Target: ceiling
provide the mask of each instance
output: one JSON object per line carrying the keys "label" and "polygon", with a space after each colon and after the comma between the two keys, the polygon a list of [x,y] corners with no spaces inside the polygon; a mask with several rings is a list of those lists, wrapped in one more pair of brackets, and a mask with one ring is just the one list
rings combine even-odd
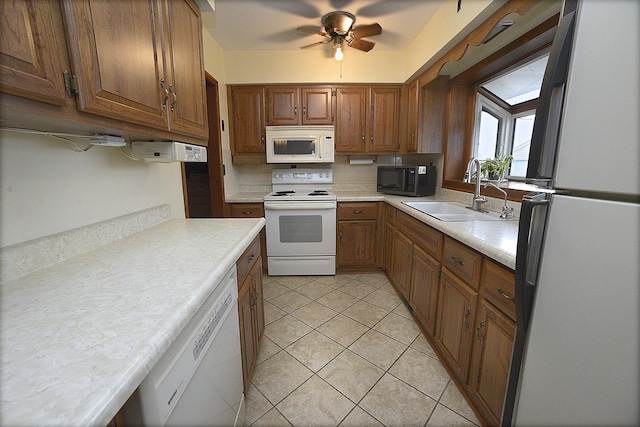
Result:
{"label": "ceiling", "polygon": [[[242,50],[298,50],[303,46],[323,40],[321,36],[297,31],[297,27],[306,27],[324,31],[321,24],[321,19],[326,13],[338,10],[344,10],[357,16],[354,28],[378,22],[383,29],[382,34],[365,38],[376,43],[375,51],[404,51],[426,25],[445,0],[215,0],[215,12],[203,12],[203,24],[224,51]],[[330,49],[330,45],[321,45],[312,49]]]}

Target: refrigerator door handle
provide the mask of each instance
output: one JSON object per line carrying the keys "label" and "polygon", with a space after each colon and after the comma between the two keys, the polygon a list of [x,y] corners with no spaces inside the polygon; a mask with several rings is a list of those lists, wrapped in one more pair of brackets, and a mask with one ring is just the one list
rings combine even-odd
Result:
{"label": "refrigerator door handle", "polygon": [[[522,200],[517,243],[515,279],[515,293],[517,328],[523,332],[527,331],[537,277],[537,268],[541,252],[546,221],[547,208],[550,202],[550,195],[543,193],[526,194]],[[544,207],[544,209],[535,210],[538,207]]]}
{"label": "refrigerator door handle", "polygon": [[575,22],[575,10],[563,17],[559,24],[551,49],[541,88],[533,131],[527,168],[527,180],[540,182],[544,185],[548,185],[552,177],[553,173],[564,98],[565,87],[568,74],[570,53],[572,45]]}

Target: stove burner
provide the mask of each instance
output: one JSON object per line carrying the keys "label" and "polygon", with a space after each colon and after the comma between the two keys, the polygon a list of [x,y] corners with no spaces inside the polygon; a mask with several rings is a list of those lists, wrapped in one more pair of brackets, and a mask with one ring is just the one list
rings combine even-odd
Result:
{"label": "stove burner", "polygon": [[286,196],[295,193],[295,191],[287,190],[289,191],[277,191],[272,194],[274,196]]}
{"label": "stove burner", "polygon": [[324,196],[328,195],[328,192],[324,190],[315,190],[308,194],[310,196]]}

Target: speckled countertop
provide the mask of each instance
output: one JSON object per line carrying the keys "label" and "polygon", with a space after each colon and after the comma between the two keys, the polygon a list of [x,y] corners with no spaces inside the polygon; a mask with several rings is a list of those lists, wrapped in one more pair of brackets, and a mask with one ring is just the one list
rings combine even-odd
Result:
{"label": "speckled countertop", "polygon": [[2,283],[1,314],[1,355],[2,359],[0,425],[104,426],[126,401],[211,292],[264,226],[264,218],[253,219],[211,219],[169,220],[18,278]]}
{"label": "speckled countertop", "polygon": [[[471,196],[470,194],[464,194],[465,200],[444,196],[410,197],[383,194],[373,191],[343,191],[335,190],[338,202],[345,202],[384,201],[430,226],[456,239],[483,254],[510,268],[515,270],[515,259],[517,243],[518,220],[497,221],[444,222],[402,204],[403,201],[456,201],[466,203]],[[227,198],[227,203],[262,203],[264,193],[238,193]],[[489,207],[490,210],[499,211],[502,201],[495,200]],[[515,211],[519,213],[517,206]]]}

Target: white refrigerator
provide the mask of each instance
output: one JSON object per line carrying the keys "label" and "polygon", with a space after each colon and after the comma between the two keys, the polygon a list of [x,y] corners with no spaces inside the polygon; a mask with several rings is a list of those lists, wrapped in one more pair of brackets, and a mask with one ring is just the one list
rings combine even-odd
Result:
{"label": "white refrigerator", "polygon": [[532,426],[601,426],[640,425],[640,56],[640,2],[636,0],[582,0],[565,3],[542,86],[533,133],[527,178],[537,183],[543,191],[530,194],[523,199],[516,260],[516,287],[517,329],[503,416],[503,425]]}

